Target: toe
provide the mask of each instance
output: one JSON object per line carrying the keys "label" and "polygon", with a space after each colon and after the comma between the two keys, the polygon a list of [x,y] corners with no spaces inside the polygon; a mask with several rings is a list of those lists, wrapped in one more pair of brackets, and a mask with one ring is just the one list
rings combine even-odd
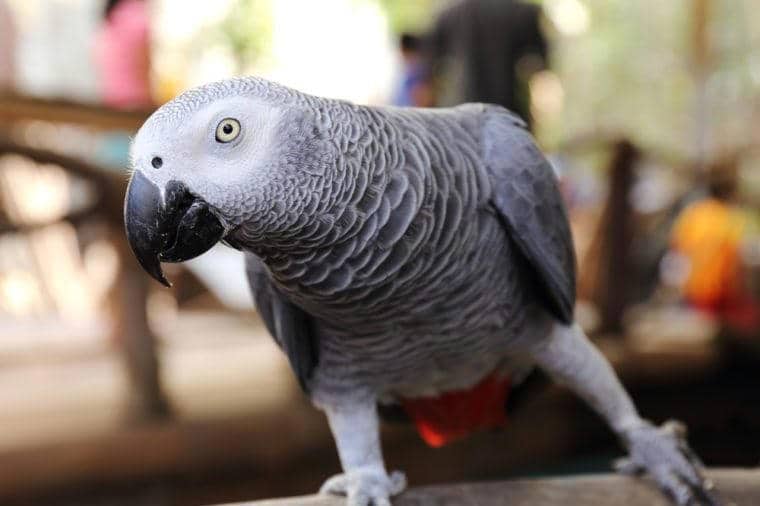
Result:
{"label": "toe", "polygon": [[674,474],[668,471],[662,471],[654,477],[661,489],[675,501],[680,506],[687,506],[697,504],[695,501],[694,495],[691,488]]}
{"label": "toe", "polygon": [[669,463],[673,471],[685,481],[690,486],[701,489],[705,487],[704,466],[699,458],[696,454],[689,446],[685,438],[685,428],[675,430],[676,438],[676,450],[671,461]]}
{"label": "toe", "polygon": [[684,423],[677,420],[671,420],[668,420],[662,424],[662,429],[666,432],[670,434],[679,439],[686,439],[688,433],[688,429]]}
{"label": "toe", "polygon": [[633,462],[633,460],[629,458],[618,458],[613,463],[613,467],[615,471],[621,474],[632,476],[641,475],[644,471],[642,466]]}
{"label": "toe", "polygon": [[700,506],[720,506],[720,501],[710,493],[706,487],[701,484],[693,485],[686,480],[670,470],[663,470],[656,473],[654,477],[663,491],[673,498],[677,505]]}
{"label": "toe", "polygon": [[368,493],[362,490],[358,490],[349,494],[347,502],[349,506],[391,506],[390,500],[387,496],[380,494]]}
{"label": "toe", "polygon": [[673,452],[670,459],[665,464],[669,467],[670,471],[674,473],[691,486],[697,487],[701,487],[704,481],[698,463],[694,462],[690,459],[688,454],[684,452],[682,448],[679,448],[678,451]]}
{"label": "toe", "polygon": [[347,501],[347,506],[372,506],[369,496],[365,494],[357,493],[359,494],[349,494]]}
{"label": "toe", "polygon": [[407,481],[406,476],[403,472],[399,471],[394,471],[389,474],[390,488],[389,492],[391,496],[397,495],[405,490],[407,486]]}
{"label": "toe", "polygon": [[712,494],[713,487],[712,483],[705,479],[702,485],[692,487],[692,491],[695,498],[695,504],[702,506],[720,506],[721,503],[716,496]]}
{"label": "toe", "polygon": [[337,474],[327,479],[320,488],[319,494],[328,495],[346,495],[347,487],[347,479],[345,475],[341,474]]}
{"label": "toe", "polygon": [[688,445],[685,440],[680,440],[679,449],[684,459],[684,468],[682,471],[682,475],[693,485],[703,485],[705,481],[703,474],[705,469],[703,463]]}

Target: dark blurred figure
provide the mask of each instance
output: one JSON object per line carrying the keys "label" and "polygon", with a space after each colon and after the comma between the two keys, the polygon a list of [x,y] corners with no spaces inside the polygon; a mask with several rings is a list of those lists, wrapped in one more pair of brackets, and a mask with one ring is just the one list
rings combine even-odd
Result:
{"label": "dark blurred figure", "polygon": [[128,109],[147,107],[152,105],[150,82],[150,34],[148,9],[145,1],[139,0],[107,0],[104,12],[104,22],[97,36],[95,46],[95,61],[101,80],[103,102],[112,107]]}
{"label": "dark blurred figure", "polygon": [[515,112],[531,123],[527,81],[531,74],[546,65],[547,44],[540,28],[541,10],[539,6],[523,3],[517,0],[462,0],[443,11],[437,19],[425,45],[436,89],[436,106],[448,106],[466,102],[487,102],[501,105]]}
{"label": "dark blurred figure", "polygon": [[420,107],[428,107],[433,105],[432,92],[423,59],[421,39],[417,36],[405,33],[399,37],[399,46],[402,62],[401,80],[393,100],[394,105]]}

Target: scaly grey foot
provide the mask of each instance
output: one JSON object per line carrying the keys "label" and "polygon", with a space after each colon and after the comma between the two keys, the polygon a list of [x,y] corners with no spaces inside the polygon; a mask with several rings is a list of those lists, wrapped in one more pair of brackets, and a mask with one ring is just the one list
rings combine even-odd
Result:
{"label": "scaly grey foot", "polygon": [[320,489],[320,494],[346,495],[348,506],[391,506],[390,497],[399,494],[406,488],[407,482],[404,473],[397,471],[387,474],[382,470],[366,470],[359,469],[343,474],[339,474],[327,479]]}
{"label": "scaly grey foot", "polygon": [[623,474],[638,475],[646,473],[656,482],[658,486],[680,506],[718,506],[719,502],[711,493],[713,484],[703,476],[703,466],[699,459],[686,442],[686,428],[681,422],[669,421],[658,427],[646,422],[627,431],[623,437],[629,452],[629,457],[618,460],[615,464],[616,469]]}

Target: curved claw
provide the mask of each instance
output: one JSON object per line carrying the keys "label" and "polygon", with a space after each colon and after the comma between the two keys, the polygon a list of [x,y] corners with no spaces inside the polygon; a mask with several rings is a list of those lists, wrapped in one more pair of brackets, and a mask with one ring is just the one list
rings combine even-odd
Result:
{"label": "curved claw", "polygon": [[647,422],[629,431],[625,436],[626,442],[630,453],[629,457],[615,462],[615,470],[628,475],[638,475],[646,473],[657,483],[660,489],[674,500],[680,506],[719,506],[721,502],[711,493],[714,488],[713,483],[703,477],[704,466],[700,460],[686,442],[686,427],[678,421],[669,421],[658,428]]}

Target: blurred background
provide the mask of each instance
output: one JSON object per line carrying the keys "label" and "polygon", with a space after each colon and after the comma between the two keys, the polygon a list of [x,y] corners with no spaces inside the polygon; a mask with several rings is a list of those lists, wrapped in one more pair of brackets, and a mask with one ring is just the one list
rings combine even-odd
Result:
{"label": "blurred background", "polygon": [[[645,416],[658,422],[674,416],[689,424],[691,442],[709,466],[754,466],[760,463],[760,77],[760,11],[753,0],[549,0],[529,2],[506,0],[219,0],[0,0],[0,502],[7,504],[72,505],[199,505],[315,492],[324,478],[339,469],[326,421],[301,394],[284,359],[260,323],[248,293],[239,253],[221,246],[185,265],[166,267],[175,287],[170,291],[147,279],[126,247],[121,216],[130,138],[153,109],[191,86],[236,75],[256,74],[314,94],[379,105],[441,106],[470,101],[499,102],[524,116],[556,169],[570,213],[580,265],[577,317],[614,365]],[[515,394],[506,431],[480,434],[440,449],[428,449],[408,424],[388,423],[383,434],[388,468],[405,468],[413,484],[604,471],[621,451],[601,421],[563,389],[537,382]]]}

